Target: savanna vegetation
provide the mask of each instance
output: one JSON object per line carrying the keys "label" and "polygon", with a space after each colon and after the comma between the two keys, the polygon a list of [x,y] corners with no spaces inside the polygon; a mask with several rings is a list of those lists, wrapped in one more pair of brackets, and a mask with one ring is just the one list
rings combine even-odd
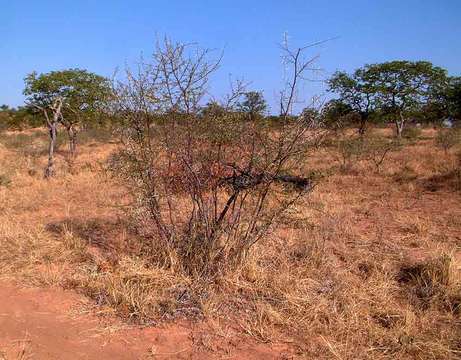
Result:
{"label": "savanna vegetation", "polygon": [[0,112],[0,269],[2,277],[37,286],[54,286],[75,290],[92,300],[99,314],[116,315],[129,323],[153,326],[182,319],[208,324],[207,342],[197,341],[190,357],[228,356],[234,342],[249,340],[269,345],[277,358],[362,359],[455,359],[461,357],[461,206],[461,134],[456,125],[461,118],[461,79],[428,62],[395,61],[366,65],[351,74],[337,72],[326,82],[333,98],[318,107],[310,105],[299,111],[301,84],[315,68],[316,57],[308,57],[310,47],[293,49],[282,44],[283,61],[289,73],[279,93],[279,110],[270,112],[263,93],[250,89],[244,81],[234,81],[226,97],[218,99],[210,95],[209,82],[223,58],[219,53],[166,39],[158,44],[152,57],[110,79],[79,69],[27,74],[25,81],[26,106],[14,110],[4,105]]}

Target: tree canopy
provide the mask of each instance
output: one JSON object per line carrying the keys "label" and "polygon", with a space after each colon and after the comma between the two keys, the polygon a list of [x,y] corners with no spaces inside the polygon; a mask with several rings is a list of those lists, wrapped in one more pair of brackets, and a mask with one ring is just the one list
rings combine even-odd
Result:
{"label": "tree canopy", "polygon": [[50,108],[57,99],[62,100],[63,104],[62,108],[63,116],[67,120],[75,119],[79,113],[85,113],[88,115],[96,110],[101,109],[105,101],[110,94],[110,88],[108,80],[103,77],[85,70],[77,69],[67,69],[69,70],[53,71],[48,73],[40,74],[33,72],[25,77],[25,88],[24,93],[27,97],[27,102],[32,105],[43,108]]}
{"label": "tree canopy", "polygon": [[249,114],[250,120],[252,120],[258,116],[262,116],[267,109],[267,104],[262,92],[255,91],[251,91],[243,94],[244,98],[238,105],[238,109],[243,112]]}
{"label": "tree canopy", "polygon": [[461,119],[461,77],[451,77],[450,80],[447,92],[448,111],[450,115],[456,118]]}
{"label": "tree canopy", "polygon": [[69,69],[61,71],[55,71],[38,75],[35,71],[26,76],[24,93],[27,97],[28,105],[43,112],[50,133],[49,154],[48,166],[45,170],[45,178],[54,175],[54,150],[56,142],[58,124],[63,125],[66,129],[69,137],[70,159],[76,155],[76,138],[79,126],[94,119],[93,115],[98,113],[103,107],[111,92],[109,81],[103,77],[82,69]]}
{"label": "tree canopy", "polygon": [[441,94],[446,94],[448,76],[445,70],[426,61],[394,61],[376,64],[370,64],[358,69],[351,75],[344,72],[336,72],[328,82],[329,90],[338,94],[340,101],[350,106],[352,110],[361,115],[361,129],[371,113],[379,110],[381,114],[392,115],[399,137],[406,121],[413,115],[429,104],[434,103],[436,98],[441,98]]}
{"label": "tree canopy", "polygon": [[342,103],[346,105],[360,116],[360,125],[359,132],[363,135],[366,125],[371,113],[376,110],[378,104],[377,101],[377,95],[375,77],[367,68],[359,68],[351,75],[340,71],[335,73],[328,82],[329,90],[338,94]]}

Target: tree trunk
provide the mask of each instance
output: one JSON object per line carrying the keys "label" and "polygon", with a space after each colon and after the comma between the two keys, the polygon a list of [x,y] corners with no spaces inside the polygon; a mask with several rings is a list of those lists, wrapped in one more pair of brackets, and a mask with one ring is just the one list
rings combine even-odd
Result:
{"label": "tree trunk", "polygon": [[67,128],[67,129],[69,140],[69,144],[70,156],[73,160],[76,156],[77,138],[77,131],[71,126]]}
{"label": "tree trunk", "polygon": [[54,152],[56,144],[57,132],[57,122],[53,122],[49,124],[49,131],[50,139],[49,143],[48,162],[46,169],[45,167],[44,177],[47,178],[53,177],[55,173],[54,164]]}
{"label": "tree trunk", "polygon": [[367,128],[368,119],[368,115],[361,115],[359,127],[358,132],[361,137],[365,135]]}
{"label": "tree trunk", "polygon": [[61,98],[58,98],[51,107],[51,109],[53,112],[53,118],[54,119],[50,120],[47,110],[43,107],[42,109],[44,113],[49,130],[50,140],[49,144],[48,163],[44,173],[44,177],[47,178],[53,177],[55,173],[54,164],[54,151],[56,146],[57,132],[57,128],[59,120],[62,115],[61,111],[63,103]]}
{"label": "tree trunk", "polygon": [[402,135],[404,127],[405,119],[402,113],[403,112],[399,112],[399,117],[395,119],[396,129],[397,137],[401,139]]}

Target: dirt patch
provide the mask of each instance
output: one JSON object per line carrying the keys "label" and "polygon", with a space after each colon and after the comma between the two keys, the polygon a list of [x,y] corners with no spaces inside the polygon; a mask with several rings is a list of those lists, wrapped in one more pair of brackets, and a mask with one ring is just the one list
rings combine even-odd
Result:
{"label": "dirt patch", "polygon": [[204,325],[191,323],[173,324],[155,328],[126,327],[114,319],[101,319],[95,316],[81,313],[76,315],[75,310],[82,307],[83,298],[72,292],[55,289],[42,289],[20,288],[10,283],[2,283],[0,287],[0,297],[2,304],[0,315],[0,358],[11,359],[124,359],[195,359],[228,357],[232,358],[261,359],[281,358],[284,354],[267,346],[246,344],[243,348],[235,339],[223,338],[219,342],[209,337],[204,337],[205,331]]}

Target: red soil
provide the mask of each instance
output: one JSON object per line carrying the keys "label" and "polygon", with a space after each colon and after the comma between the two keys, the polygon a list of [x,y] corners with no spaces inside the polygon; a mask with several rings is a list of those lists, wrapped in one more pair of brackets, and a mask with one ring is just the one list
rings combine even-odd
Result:
{"label": "red soil", "polygon": [[0,359],[112,359],[206,359],[210,358],[243,359],[271,359],[290,358],[270,346],[253,344],[247,339],[240,341],[222,336],[220,340],[213,339],[214,334],[205,332],[204,324],[178,323],[159,327],[143,328],[138,327],[124,328],[110,332],[121,324],[114,319],[103,325],[102,320],[94,315],[72,313],[72,309],[76,310],[84,299],[73,292],[56,289],[31,289],[20,288],[10,283],[0,283]]}

